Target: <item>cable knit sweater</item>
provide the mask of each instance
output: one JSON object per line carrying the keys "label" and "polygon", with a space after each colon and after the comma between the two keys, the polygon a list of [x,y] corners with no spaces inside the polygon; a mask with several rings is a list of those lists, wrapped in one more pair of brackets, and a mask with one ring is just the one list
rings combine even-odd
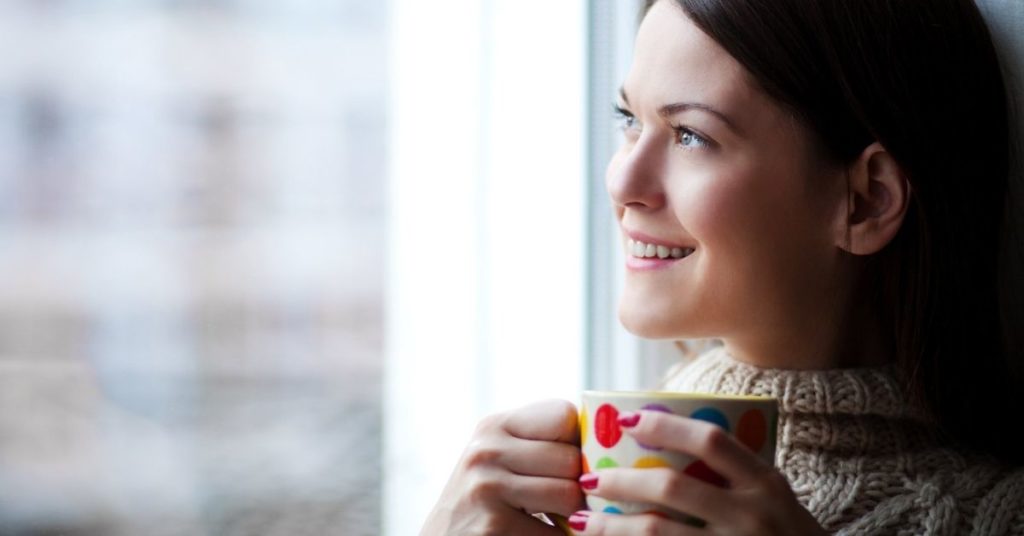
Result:
{"label": "cable knit sweater", "polygon": [[[670,390],[727,394],[763,395],[779,398],[780,407],[776,464],[788,479],[801,503],[829,530],[837,534],[1024,535],[1024,469],[1009,470],[940,445],[924,417],[907,404],[905,394],[888,368],[841,369],[825,371],[793,371],[757,368],[732,359],[723,348],[715,348],[669,376],[665,386]],[[1012,427],[1021,426],[1018,416],[1008,416]],[[1006,440],[1016,440],[1020,431],[1011,431]]]}

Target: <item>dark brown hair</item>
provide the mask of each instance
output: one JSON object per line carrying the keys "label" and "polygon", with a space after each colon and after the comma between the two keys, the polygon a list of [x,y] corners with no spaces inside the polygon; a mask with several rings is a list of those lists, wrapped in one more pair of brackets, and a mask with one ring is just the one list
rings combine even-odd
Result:
{"label": "dark brown hair", "polygon": [[1024,451],[1002,437],[1006,412],[1022,415],[1020,358],[1003,336],[1018,334],[1022,325],[1001,312],[1000,280],[1015,279],[1000,270],[1000,254],[1007,211],[1010,146],[1006,89],[989,32],[973,0],[675,0],[685,14],[750,72],[763,91],[797,117],[817,137],[825,156],[838,163],[852,163],[871,142],[879,141],[899,163],[912,187],[911,203],[901,230],[890,244],[871,259],[878,291],[873,307],[890,327],[897,367],[914,400],[935,420],[941,433],[959,447],[984,453],[1010,463],[1024,462]]}

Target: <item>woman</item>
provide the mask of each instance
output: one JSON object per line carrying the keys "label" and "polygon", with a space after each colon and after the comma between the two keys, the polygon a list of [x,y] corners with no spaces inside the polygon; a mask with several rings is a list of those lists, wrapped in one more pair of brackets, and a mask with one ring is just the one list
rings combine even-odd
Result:
{"label": "woman", "polygon": [[[716,338],[723,343],[668,379],[675,390],[778,396],[781,410],[776,467],[769,466],[711,424],[654,412],[622,416],[621,423],[644,444],[682,451],[702,459],[730,482],[722,489],[667,469],[610,469],[580,476],[574,407],[564,402],[545,402],[487,419],[481,424],[424,528],[424,534],[559,534],[529,514],[561,512],[578,534],[856,534],[867,533],[1024,534],[1024,449],[1005,438],[1023,413],[1020,351],[1012,337],[1022,325],[1011,313],[1012,296],[999,289],[1009,273],[1002,268],[1010,156],[1006,91],[988,31],[972,0],[746,0],[657,0],[650,7],[638,32],[634,60],[617,102],[625,141],[609,165],[606,179],[627,254],[626,282],[619,313],[624,326],[640,336],[658,338]],[[583,511],[583,494],[661,504],[708,520],[705,527],[686,526],[652,515],[617,516]]]}

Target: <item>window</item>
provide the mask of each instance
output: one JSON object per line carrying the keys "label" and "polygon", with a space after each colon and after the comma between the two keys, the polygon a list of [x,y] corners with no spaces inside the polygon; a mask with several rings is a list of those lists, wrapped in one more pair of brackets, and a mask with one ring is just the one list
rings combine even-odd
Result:
{"label": "window", "polygon": [[626,69],[641,2],[606,1],[557,3],[456,0],[428,3],[400,0],[394,5],[393,58],[391,221],[386,386],[385,534],[415,534],[447,479],[477,420],[486,414],[550,396],[576,401],[583,386],[629,388],[651,382],[666,357],[677,358],[664,344],[642,344],[619,327],[614,306],[622,263],[603,183],[604,166],[619,135],[612,130],[612,99]]}
{"label": "window", "polygon": [[346,526],[345,534],[379,534],[382,346],[387,135],[387,3],[350,1],[6,2],[0,9],[0,36],[10,52],[0,59],[0,452],[0,534],[317,535]]}

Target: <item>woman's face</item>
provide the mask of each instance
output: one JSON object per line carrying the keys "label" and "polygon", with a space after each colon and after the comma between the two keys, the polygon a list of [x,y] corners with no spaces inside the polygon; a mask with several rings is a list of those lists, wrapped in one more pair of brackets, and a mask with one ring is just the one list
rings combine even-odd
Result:
{"label": "woman's face", "polygon": [[725,50],[698,29],[674,2],[662,0],[653,6],[638,31],[633,63],[619,97],[625,141],[608,165],[606,183],[621,230],[626,256],[626,279],[619,317],[631,332],[651,338],[714,337],[755,345],[799,333],[796,328],[808,329],[833,286],[839,251],[833,239],[846,188],[841,172],[817,162],[806,129],[753,85],[747,72]]}

